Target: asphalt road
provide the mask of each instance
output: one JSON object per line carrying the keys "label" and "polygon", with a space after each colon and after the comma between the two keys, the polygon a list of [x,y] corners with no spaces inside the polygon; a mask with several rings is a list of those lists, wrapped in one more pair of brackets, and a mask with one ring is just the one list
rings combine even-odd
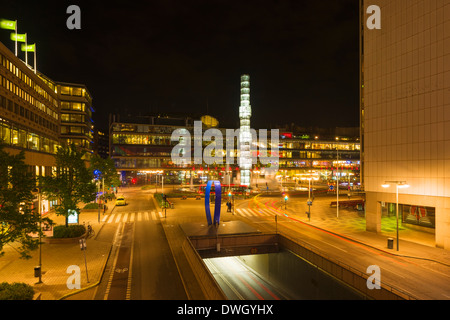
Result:
{"label": "asphalt road", "polygon": [[187,299],[187,297],[161,223],[161,216],[156,210],[149,191],[143,191],[138,188],[128,189],[124,188],[119,194],[123,194],[128,202],[126,206],[117,206],[110,217],[105,217],[103,227],[99,237],[109,237],[114,244],[102,281],[95,292],[95,300],[166,300]]}
{"label": "asphalt road", "polygon": [[204,259],[205,263],[219,285],[230,300],[284,300],[286,299],[284,295],[280,293],[278,289],[255,272],[249,268],[236,257],[223,257],[221,258]]}
{"label": "asphalt road", "polygon": [[[273,216],[277,215],[277,229],[284,234],[316,250],[323,252],[330,257],[348,265],[363,274],[368,274],[367,270],[369,266],[379,266],[381,273],[381,281],[383,285],[388,284],[420,299],[450,299],[450,267],[436,262],[392,255],[390,252],[378,250],[372,247],[339,235],[342,229],[333,230],[332,220],[336,219],[335,208],[329,208],[329,198],[316,198],[314,206],[314,215],[317,222],[320,218],[329,230],[337,233],[329,232],[308,223],[305,213],[306,207],[304,199],[298,199],[298,205],[292,198],[287,206],[294,207],[298,206],[302,208],[296,212],[280,209],[279,198],[253,198],[245,201],[240,201],[236,208],[239,218],[257,226],[262,230],[273,230],[275,225]],[[352,224],[358,220],[356,210],[341,210],[340,219],[351,219]],[[357,225],[354,232],[359,232]],[[247,213],[246,217],[241,213]]]}

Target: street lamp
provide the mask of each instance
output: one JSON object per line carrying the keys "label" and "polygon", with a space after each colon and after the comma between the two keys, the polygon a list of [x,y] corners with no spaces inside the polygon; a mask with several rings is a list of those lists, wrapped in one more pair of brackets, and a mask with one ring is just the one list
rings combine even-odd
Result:
{"label": "street lamp", "polygon": [[399,210],[398,209],[399,204],[398,197],[398,189],[403,188],[407,188],[410,186],[405,182],[407,181],[385,181],[384,185],[383,183],[382,186],[384,188],[389,188],[391,183],[396,185],[396,223],[397,251],[399,251],[399,233],[398,214]]}
{"label": "street lamp", "polygon": [[315,180],[315,181],[319,180],[319,177],[315,176],[312,176],[311,173],[309,177],[301,177],[301,180],[308,180],[308,198],[307,202],[308,208],[308,217],[310,222],[310,208],[312,204],[311,197],[310,192],[311,194],[311,180]]}

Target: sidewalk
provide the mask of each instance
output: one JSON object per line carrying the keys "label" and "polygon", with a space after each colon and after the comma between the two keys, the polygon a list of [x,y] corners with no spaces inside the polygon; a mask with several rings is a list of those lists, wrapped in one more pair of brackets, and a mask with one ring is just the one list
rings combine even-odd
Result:
{"label": "sidewalk", "polygon": [[[366,226],[364,212],[360,212],[353,209],[348,209],[340,208],[338,218],[336,207],[330,207],[331,197],[317,197],[311,207],[311,220],[309,220],[306,214],[308,207],[306,204],[306,199],[299,199],[292,201],[287,207],[286,213],[292,218],[315,227],[361,243],[396,256],[413,257],[418,259],[436,262],[444,266],[450,267],[450,251],[435,247],[434,234],[422,231],[416,231],[405,226],[399,225],[399,251],[396,250],[396,229],[394,225],[395,219],[385,218],[382,222],[382,226],[381,233],[377,233],[366,231]],[[388,238],[394,238],[394,248],[389,250],[388,246]]]}
{"label": "sidewalk", "polygon": [[[39,265],[39,249],[31,252],[32,259],[27,260],[19,259],[19,255],[13,246],[18,244],[8,245],[4,247],[5,254],[0,259],[0,282],[23,282],[32,286],[35,291],[35,298],[43,300],[58,300],[65,296],[70,295],[95,286],[100,280],[110,252],[112,244],[95,239],[104,224],[98,222],[98,212],[82,210],[79,219],[79,224],[90,224],[95,232],[95,235],[86,240],[86,246],[87,250],[83,253],[77,240],[72,243],[68,243],[52,244],[44,242],[41,246],[42,278],[42,284],[37,284],[39,278],[34,278],[34,267]],[[67,268],[73,265],[80,267],[81,285],[81,289],[68,289],[67,282],[72,273],[67,273]],[[64,224],[64,218],[53,213],[46,215],[58,225]],[[112,201],[105,214],[107,214],[114,210],[114,206]],[[103,211],[99,214],[102,218]]]}

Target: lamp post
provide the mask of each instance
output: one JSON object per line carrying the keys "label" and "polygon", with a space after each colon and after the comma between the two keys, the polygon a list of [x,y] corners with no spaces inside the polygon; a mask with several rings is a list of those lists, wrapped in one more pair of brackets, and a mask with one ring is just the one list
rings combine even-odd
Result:
{"label": "lamp post", "polygon": [[398,210],[399,205],[398,196],[398,190],[401,188],[407,188],[410,186],[405,182],[407,181],[385,181],[385,183],[381,186],[384,188],[389,188],[391,183],[396,185],[396,229],[397,247],[397,251],[399,251],[399,229],[398,216],[399,208]]}
{"label": "lamp post", "polygon": [[308,198],[307,202],[308,208],[308,217],[310,222],[310,213],[311,213],[310,209],[312,204],[311,197],[311,180],[319,180],[319,177],[315,176],[313,176],[312,177],[311,172],[308,177],[301,177],[301,180],[308,180]]}
{"label": "lamp post", "polygon": [[337,159],[336,164],[337,162],[336,171],[336,187],[337,203],[336,208],[337,206],[337,213],[336,211],[337,217],[338,219],[339,217],[339,156],[338,147],[336,147],[337,155]]}
{"label": "lamp post", "polygon": [[43,283],[42,280],[42,246],[41,242],[42,224],[42,209],[41,204],[42,200],[40,188],[37,188],[38,196],[38,205],[39,225],[39,279],[37,283],[39,284]]}

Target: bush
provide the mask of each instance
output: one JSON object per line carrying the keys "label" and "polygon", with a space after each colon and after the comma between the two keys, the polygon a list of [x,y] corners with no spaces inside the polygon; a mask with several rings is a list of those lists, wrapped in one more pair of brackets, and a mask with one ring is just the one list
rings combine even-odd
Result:
{"label": "bush", "polygon": [[23,283],[18,283],[16,282],[11,284],[4,282],[0,284],[0,300],[32,300],[34,295],[34,289],[30,285]]}
{"label": "bush", "polygon": [[54,227],[53,232],[53,238],[74,238],[79,237],[86,233],[86,227],[83,225],[70,225],[67,227],[63,225],[59,226]]}
{"label": "bush", "polygon": [[104,206],[97,204],[99,203],[89,203],[85,205],[83,209],[98,209],[99,205],[101,209]]}

